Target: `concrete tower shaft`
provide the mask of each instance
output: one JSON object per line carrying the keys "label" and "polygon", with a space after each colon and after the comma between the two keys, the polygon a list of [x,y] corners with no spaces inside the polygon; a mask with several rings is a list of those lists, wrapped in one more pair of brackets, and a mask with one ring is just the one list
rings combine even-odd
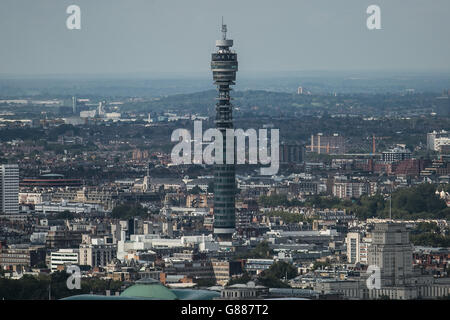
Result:
{"label": "concrete tower shaft", "polygon": [[226,25],[222,23],[222,39],[216,41],[217,52],[212,53],[211,66],[214,83],[217,87],[218,93],[216,107],[216,116],[215,120],[216,128],[222,132],[223,140],[223,164],[216,164],[214,178],[214,233],[220,240],[231,240],[233,234],[235,230],[235,193],[236,189],[235,182],[235,164],[226,164],[226,129],[233,128],[232,107],[230,93],[231,89],[230,86],[235,84],[236,77],[236,73],[238,69],[237,54],[229,49],[233,46],[233,40],[227,39],[226,35],[227,29]]}

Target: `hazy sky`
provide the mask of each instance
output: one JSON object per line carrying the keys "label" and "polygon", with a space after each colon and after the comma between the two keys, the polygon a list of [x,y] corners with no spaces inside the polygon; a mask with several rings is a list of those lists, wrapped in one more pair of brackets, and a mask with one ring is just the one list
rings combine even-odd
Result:
{"label": "hazy sky", "polygon": [[[240,0],[0,0],[0,74],[143,73],[172,72],[176,73],[209,72],[209,59],[216,39],[220,37],[220,19],[223,14],[238,55],[240,72],[303,70],[371,70],[450,71],[450,0]],[[81,7],[81,30],[67,30],[66,25],[66,8],[73,3]],[[372,4],[380,5],[382,30],[368,30],[366,26],[366,8]]]}

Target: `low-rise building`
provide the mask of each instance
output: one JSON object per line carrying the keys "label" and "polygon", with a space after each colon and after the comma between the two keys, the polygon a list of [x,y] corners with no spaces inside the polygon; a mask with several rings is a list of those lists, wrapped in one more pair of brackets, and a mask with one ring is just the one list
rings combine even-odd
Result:
{"label": "low-rise building", "polygon": [[221,290],[221,294],[220,299],[239,300],[248,300],[260,298],[269,294],[269,289],[263,286],[257,285],[251,281],[246,284],[235,284],[225,288]]}
{"label": "low-rise building", "polygon": [[117,246],[111,243],[107,243],[102,239],[92,239],[90,243],[84,243],[80,244],[79,249],[80,261],[80,265],[87,265],[93,267],[105,266],[113,260],[117,255]]}
{"label": "low-rise building", "polygon": [[78,265],[79,263],[79,249],[60,249],[57,251],[51,252],[50,262],[50,266],[51,272],[61,271],[65,269],[65,266],[70,265]]}
{"label": "low-rise building", "polygon": [[44,246],[22,245],[12,245],[8,247],[0,249],[0,267],[5,268],[20,266],[27,267],[32,267],[37,266],[45,263],[46,251]]}

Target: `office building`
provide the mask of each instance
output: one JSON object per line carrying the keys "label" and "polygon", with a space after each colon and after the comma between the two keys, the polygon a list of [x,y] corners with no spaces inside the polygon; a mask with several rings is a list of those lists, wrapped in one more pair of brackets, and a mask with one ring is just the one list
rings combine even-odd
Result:
{"label": "office building", "polygon": [[371,243],[371,238],[364,238],[363,235],[358,232],[349,232],[346,237],[347,255],[347,263],[357,264],[355,263],[368,264],[368,249]]}
{"label": "office building", "polygon": [[431,151],[443,152],[450,148],[450,132],[444,130],[438,131],[440,132],[434,131],[432,132],[427,134],[427,149]]}
{"label": "office building", "polygon": [[57,251],[51,252],[50,262],[50,266],[51,272],[62,271],[64,271],[66,266],[71,265],[78,265],[79,263],[79,249],[60,249]]}
{"label": "office building", "polygon": [[19,169],[18,165],[10,165],[6,164],[4,165],[0,165],[0,214],[9,215],[19,214]]}
{"label": "office building", "polygon": [[237,261],[222,261],[213,259],[211,263],[216,283],[220,285],[226,285],[230,279],[234,276],[240,275],[243,271],[241,262]]}
{"label": "office building", "polygon": [[117,257],[117,246],[111,243],[107,243],[104,239],[93,239],[88,243],[84,243],[80,244],[79,249],[79,255],[80,265],[87,265],[92,267],[105,266]]}
{"label": "office building", "polygon": [[356,263],[360,261],[359,247],[361,242],[361,235],[358,233],[353,233],[353,232],[347,234],[346,242],[347,248],[347,262],[352,263]]}
{"label": "office building", "polygon": [[245,270],[250,274],[258,275],[259,274],[264,271],[269,269],[274,262],[274,260],[272,259],[255,259],[251,258],[253,259],[247,259],[245,266]]}
{"label": "office building", "polygon": [[[367,282],[369,274],[363,273],[358,277],[346,280],[337,280],[333,279],[317,282],[313,284],[313,289],[322,293],[333,293],[341,294],[348,299],[375,299],[386,298],[399,300],[420,299],[434,299],[438,297],[442,297],[450,294],[450,281],[446,278],[435,278],[431,275],[421,274],[420,271],[413,268],[413,248],[409,240],[409,233],[404,224],[388,222],[389,223],[376,223],[371,233],[372,242],[368,248],[368,266],[379,267],[379,274],[371,274],[371,277],[379,277],[375,287],[368,287]],[[351,238],[357,238],[357,236],[349,235],[346,240],[352,242]],[[352,243],[356,245],[357,241],[356,239]],[[350,251],[350,259],[352,259],[352,254]],[[357,257],[356,251],[353,257]]]}
{"label": "office building", "polygon": [[84,231],[80,231],[58,230],[51,230],[47,232],[46,241],[46,247],[49,249],[62,249],[78,247],[82,240],[82,235]]}
{"label": "office building", "polygon": [[368,194],[370,191],[370,184],[365,182],[335,182],[333,186],[333,196],[342,199],[360,198],[364,194]]}
{"label": "office building", "polygon": [[46,248],[43,246],[23,244],[18,244],[16,245],[11,245],[6,248],[0,248],[0,267],[3,268],[15,267],[19,266],[26,267],[34,267],[45,263],[46,252]]}
{"label": "office building", "polygon": [[411,151],[407,149],[406,149],[404,145],[399,145],[395,147],[386,151],[382,152],[382,161],[385,163],[390,163],[397,162],[409,159],[411,159]]}
{"label": "office building", "polygon": [[395,223],[381,223],[375,225],[372,235],[372,244],[369,249],[368,264],[380,267],[381,273],[381,286],[387,286],[404,285],[409,284],[413,274],[413,263],[412,259],[413,249],[409,239],[409,234],[404,225]]}

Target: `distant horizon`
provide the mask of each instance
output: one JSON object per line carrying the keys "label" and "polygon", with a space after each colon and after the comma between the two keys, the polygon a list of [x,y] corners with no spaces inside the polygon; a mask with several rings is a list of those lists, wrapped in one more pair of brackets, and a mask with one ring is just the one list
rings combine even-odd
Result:
{"label": "distant horizon", "polygon": [[[387,69],[383,70],[379,69],[354,69],[330,70],[311,69],[307,70],[265,70],[240,72],[238,78],[249,78],[266,76],[285,77],[300,77],[304,76],[311,77],[330,76],[345,77],[355,75],[363,75],[384,77],[407,76],[419,77],[422,76],[446,76],[450,77],[450,70],[437,70],[433,69],[425,70]],[[112,80],[120,79],[137,80],[149,79],[154,80],[175,80],[178,78],[203,78],[211,79],[211,72],[186,72],[168,71],[166,72],[123,72],[119,73],[115,72],[91,73],[75,73],[42,73],[34,74],[0,73],[0,79],[8,80],[9,79],[18,79],[23,80],[30,79],[47,79],[58,78],[77,79],[81,80],[85,79],[108,78]]]}

